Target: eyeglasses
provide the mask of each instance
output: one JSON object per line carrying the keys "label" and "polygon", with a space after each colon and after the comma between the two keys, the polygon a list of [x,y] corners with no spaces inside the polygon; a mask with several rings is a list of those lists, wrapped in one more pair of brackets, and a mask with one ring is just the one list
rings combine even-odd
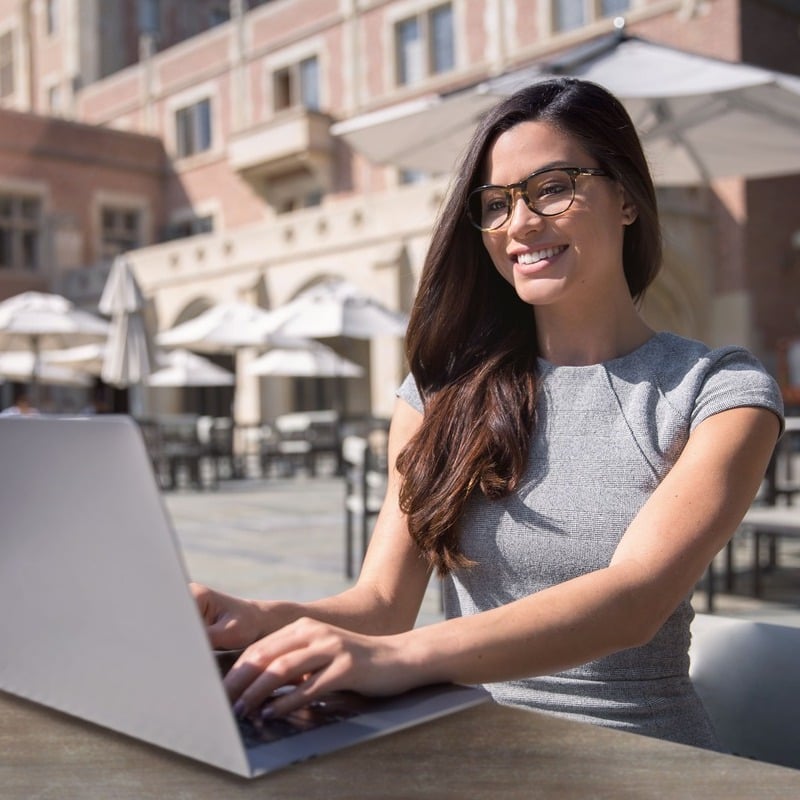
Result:
{"label": "eyeglasses", "polygon": [[574,202],[577,176],[611,177],[606,171],[596,168],[562,167],[539,170],[517,183],[505,186],[493,185],[485,185],[472,190],[467,199],[467,215],[471,223],[480,231],[494,231],[502,227],[512,215],[516,192],[522,197],[530,210],[540,216],[549,217],[561,214],[568,210]]}

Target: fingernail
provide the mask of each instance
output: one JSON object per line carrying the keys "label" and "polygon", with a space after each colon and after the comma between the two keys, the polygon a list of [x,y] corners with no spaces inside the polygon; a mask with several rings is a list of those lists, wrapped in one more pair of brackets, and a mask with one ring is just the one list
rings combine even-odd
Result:
{"label": "fingernail", "polygon": [[246,708],[245,703],[240,699],[235,702],[233,708],[233,712],[235,716],[241,718],[245,716],[246,712]]}
{"label": "fingernail", "polygon": [[267,719],[272,718],[275,714],[274,708],[271,703],[263,706],[261,710],[260,715],[262,719]]}

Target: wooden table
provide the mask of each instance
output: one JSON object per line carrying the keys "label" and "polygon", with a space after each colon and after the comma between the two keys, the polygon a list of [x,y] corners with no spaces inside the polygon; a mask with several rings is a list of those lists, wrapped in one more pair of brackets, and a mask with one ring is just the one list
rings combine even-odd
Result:
{"label": "wooden table", "polygon": [[774,766],[636,735],[487,704],[250,781],[110,732],[0,692],[0,796],[5,800],[48,798],[91,800],[124,800],[265,797],[295,800],[379,798],[486,798],[510,800],[531,798],[641,800],[649,798],[724,800],[800,797],[800,771]]}

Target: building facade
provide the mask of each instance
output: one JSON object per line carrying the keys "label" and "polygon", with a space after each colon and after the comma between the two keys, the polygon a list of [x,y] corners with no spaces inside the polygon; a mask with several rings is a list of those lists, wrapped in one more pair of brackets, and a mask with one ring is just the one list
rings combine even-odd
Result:
{"label": "building facade", "polygon": [[[324,277],[343,277],[399,311],[409,309],[434,220],[447,189],[449,174],[413,174],[394,165],[371,163],[330,130],[337,122],[430,95],[454,91],[526,65],[614,30],[615,19],[623,15],[628,33],[728,61],[745,61],[785,72],[800,73],[800,9],[790,0],[289,0],[211,2],[108,0],[0,0],[0,102],[11,114],[40,115],[65,125],[131,139],[130,157],[156,142],[164,160],[161,172],[142,156],[146,177],[101,189],[93,169],[85,171],[86,186],[65,202],[74,219],[67,226],[57,204],[47,233],[52,244],[46,271],[29,265],[0,269],[1,294],[35,277],[90,306],[115,252],[128,251],[161,331],[221,301],[244,300],[272,309]],[[665,266],[643,309],[651,324],[716,344],[736,341],[751,347],[772,369],[778,341],[798,334],[800,176],[756,181],[724,180],[708,188],[660,189],[666,244]],[[404,366],[400,341],[334,341],[337,350],[366,367],[365,377],[347,381],[347,411],[389,414]],[[250,379],[238,370],[236,418],[251,423],[306,403],[290,381]],[[50,172],[45,195],[64,198],[74,179]],[[0,161],[0,191],[13,188],[18,177],[7,161]],[[177,395],[161,402],[176,409],[183,400]],[[255,354],[240,352],[239,367]],[[37,154],[25,156],[34,171]]]}

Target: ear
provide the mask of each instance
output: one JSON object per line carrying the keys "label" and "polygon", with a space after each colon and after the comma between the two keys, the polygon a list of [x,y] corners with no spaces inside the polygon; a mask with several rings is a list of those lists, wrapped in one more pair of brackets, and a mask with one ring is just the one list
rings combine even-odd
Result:
{"label": "ear", "polygon": [[626,193],[623,193],[622,216],[622,221],[624,226],[629,226],[638,218],[638,210],[635,204],[630,199]]}

